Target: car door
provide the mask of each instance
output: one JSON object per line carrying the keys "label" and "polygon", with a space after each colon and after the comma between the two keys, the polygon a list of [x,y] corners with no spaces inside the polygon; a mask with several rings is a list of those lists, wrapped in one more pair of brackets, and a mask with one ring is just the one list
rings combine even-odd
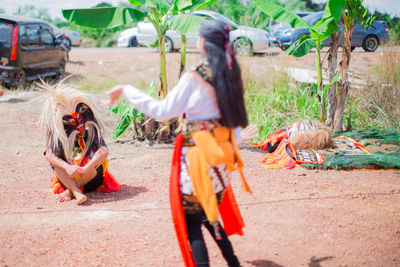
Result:
{"label": "car door", "polygon": [[367,34],[367,33],[366,29],[364,29],[359,26],[357,23],[353,31],[352,35],[351,46],[354,47],[361,46],[363,41]]}
{"label": "car door", "polygon": [[28,75],[35,75],[41,71],[42,66],[41,61],[42,61],[41,57],[42,51],[40,40],[40,26],[37,24],[25,24],[20,27],[19,35],[21,46],[21,53],[20,57],[21,63],[21,67],[26,70]]}
{"label": "car door", "polygon": [[42,49],[42,54],[41,56],[42,60],[43,72],[46,73],[53,71],[58,66],[59,62],[58,49],[55,44],[55,39],[53,34],[49,26],[42,24],[40,27],[40,37]]}

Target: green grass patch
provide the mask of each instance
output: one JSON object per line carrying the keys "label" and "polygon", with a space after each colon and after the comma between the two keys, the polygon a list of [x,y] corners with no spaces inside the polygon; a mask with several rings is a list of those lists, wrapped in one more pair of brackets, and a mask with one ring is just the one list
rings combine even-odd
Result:
{"label": "green grass patch", "polygon": [[290,83],[286,74],[273,72],[271,77],[273,81],[265,83],[250,79],[246,87],[245,97],[249,122],[259,125],[260,139],[265,138],[268,134],[284,127],[288,126],[299,119],[318,119],[318,99],[312,95],[312,90],[309,86]]}

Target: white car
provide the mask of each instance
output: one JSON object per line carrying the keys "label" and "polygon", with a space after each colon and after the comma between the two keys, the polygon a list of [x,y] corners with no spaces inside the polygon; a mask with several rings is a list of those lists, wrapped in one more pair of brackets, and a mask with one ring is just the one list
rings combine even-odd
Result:
{"label": "white car", "polygon": [[[255,52],[263,52],[269,47],[270,41],[270,34],[265,30],[238,25],[222,15],[212,11],[202,10],[200,11],[196,11],[192,14],[215,20],[222,21],[232,26],[233,30],[230,33],[230,39],[236,54],[243,55],[249,55]],[[136,47],[142,45],[146,45],[144,41],[158,37],[156,31],[151,23],[147,22],[140,22],[138,26],[121,32],[118,37],[117,47]],[[174,31],[169,30],[166,34],[166,52],[171,52],[181,48],[181,35]],[[196,48],[196,42],[198,37],[198,33],[193,34],[189,34],[186,36],[187,40],[187,48]]]}
{"label": "white car", "polygon": [[54,25],[49,23],[53,30],[56,36],[60,34],[65,34],[66,38],[63,41],[63,43],[69,51],[71,48],[71,46],[80,46],[81,44],[82,39],[80,34],[78,32],[71,30],[62,28],[62,29],[59,28]]}

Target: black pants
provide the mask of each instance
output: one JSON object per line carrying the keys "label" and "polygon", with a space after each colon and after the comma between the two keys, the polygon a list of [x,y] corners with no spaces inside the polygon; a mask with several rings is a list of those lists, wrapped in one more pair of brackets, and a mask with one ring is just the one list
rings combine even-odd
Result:
{"label": "black pants", "polygon": [[196,266],[209,266],[209,259],[207,250],[200,226],[204,225],[210,233],[216,242],[229,266],[240,266],[238,259],[234,253],[232,246],[223,228],[219,223],[219,231],[222,238],[220,241],[216,239],[213,227],[207,219],[203,211],[202,213],[198,214],[185,214],[189,241],[191,246],[194,259]]}

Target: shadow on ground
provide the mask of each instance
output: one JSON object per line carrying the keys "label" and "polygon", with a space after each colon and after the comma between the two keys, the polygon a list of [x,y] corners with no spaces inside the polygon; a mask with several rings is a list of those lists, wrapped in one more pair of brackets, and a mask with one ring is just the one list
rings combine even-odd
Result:
{"label": "shadow on ground", "polygon": [[326,261],[334,258],[333,256],[329,256],[318,258],[317,258],[314,256],[310,258],[310,262],[308,264],[309,267],[321,267],[320,262]]}
{"label": "shadow on ground", "polygon": [[252,261],[248,261],[246,262],[254,266],[259,267],[283,267],[283,266],[274,262],[267,260],[256,260]]}
{"label": "shadow on ground", "polygon": [[[247,263],[257,267],[283,267],[283,266],[274,262],[267,260],[257,260],[253,261],[247,261]],[[330,260],[330,259],[334,258],[333,256],[329,256],[318,258],[317,258],[314,256],[310,258],[310,262],[308,264],[309,267],[321,267],[320,263],[324,261]]]}
{"label": "shadow on ground", "polygon": [[133,198],[138,195],[142,193],[146,192],[149,190],[145,187],[141,186],[136,187],[134,186],[125,185],[121,185],[121,190],[116,192],[105,193],[95,192],[91,192],[87,194],[88,198],[88,201],[83,204],[86,206],[88,206],[92,204],[99,204],[103,203],[120,201]]}

